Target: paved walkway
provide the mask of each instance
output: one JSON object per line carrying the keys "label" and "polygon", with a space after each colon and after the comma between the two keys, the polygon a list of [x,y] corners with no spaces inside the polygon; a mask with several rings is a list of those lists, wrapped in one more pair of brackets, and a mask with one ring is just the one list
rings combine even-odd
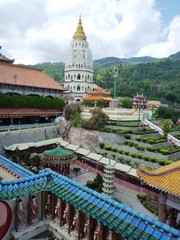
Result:
{"label": "paved walkway", "polygon": [[[135,191],[126,187],[126,188],[119,184],[115,184],[115,195],[114,193],[115,198],[127,206],[132,208],[153,218],[156,218],[157,220],[157,217],[145,208],[144,207],[136,196],[138,192]],[[93,180],[95,176],[90,172],[85,172],[80,175],[76,177],[73,177],[73,181],[74,180],[84,185],[86,185],[86,182],[89,180]]]}

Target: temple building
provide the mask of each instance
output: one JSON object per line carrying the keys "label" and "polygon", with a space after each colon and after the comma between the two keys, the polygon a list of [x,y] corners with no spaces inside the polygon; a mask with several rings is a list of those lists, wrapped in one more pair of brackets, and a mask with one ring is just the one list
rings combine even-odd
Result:
{"label": "temple building", "polygon": [[88,93],[83,97],[83,101],[88,102],[94,102],[92,103],[97,104],[98,102],[102,102],[107,103],[107,105],[112,101],[112,97],[111,99],[109,92],[104,91],[102,88],[100,88],[95,90],[94,90]]}
{"label": "temple building", "polygon": [[50,169],[41,170],[38,174],[34,174],[19,165],[0,155],[0,173],[4,173],[3,178],[0,182],[0,197],[1,221],[2,225],[0,231],[0,239],[7,240],[11,239],[24,240],[34,239],[40,234],[49,230],[54,234],[57,239],[73,240],[76,239],[84,239],[128,240],[140,240],[144,239],[151,240],[176,240],[180,239],[180,231],[171,227],[131,208],[108,197],[101,194]]}
{"label": "temple building", "polygon": [[80,16],[77,28],[73,36],[73,38],[70,44],[70,46],[67,52],[64,74],[64,88],[67,90],[65,95],[74,97],[75,102],[80,102],[87,91],[88,92],[89,92],[93,90],[93,63],[92,54],[88,44],[86,35],[84,31],[82,23],[81,18]]}
{"label": "temple building", "polygon": [[62,97],[63,91],[64,93],[64,88],[58,83],[43,71],[42,70],[18,64],[14,64],[14,59],[9,59],[2,55],[0,55],[0,91],[1,93],[5,93],[25,95],[32,95],[57,98]]}
{"label": "temple building", "polygon": [[176,162],[151,171],[146,169],[139,165],[137,172],[143,184],[145,184],[160,191],[159,202],[159,207],[158,218],[160,222],[166,223],[173,227],[176,227],[177,223],[177,217],[179,213],[180,215],[180,161]]}
{"label": "temple building", "polygon": [[69,176],[70,172],[70,164],[74,162],[77,158],[77,157],[74,153],[74,152],[68,149],[65,149],[61,147],[57,147],[57,148],[50,150],[48,150],[44,152],[42,158],[41,156],[41,161],[44,169],[45,168],[50,168],[56,172],[66,176]]}

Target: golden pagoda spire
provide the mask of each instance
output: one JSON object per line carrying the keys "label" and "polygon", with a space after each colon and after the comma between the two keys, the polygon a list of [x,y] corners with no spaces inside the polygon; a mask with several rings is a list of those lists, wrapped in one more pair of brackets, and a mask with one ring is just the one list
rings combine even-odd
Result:
{"label": "golden pagoda spire", "polygon": [[73,40],[84,41],[87,39],[87,38],[84,32],[81,19],[81,15],[80,15],[77,28],[76,31],[73,36]]}

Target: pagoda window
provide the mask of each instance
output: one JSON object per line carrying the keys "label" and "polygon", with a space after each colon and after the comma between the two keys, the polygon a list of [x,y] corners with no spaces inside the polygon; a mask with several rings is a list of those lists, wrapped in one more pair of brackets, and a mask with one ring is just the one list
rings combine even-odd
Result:
{"label": "pagoda window", "polygon": [[73,80],[73,75],[71,75],[71,80]]}
{"label": "pagoda window", "polygon": [[82,75],[82,80],[84,80],[84,75]]}
{"label": "pagoda window", "polygon": [[70,74],[68,74],[68,80],[70,80]]}
{"label": "pagoda window", "polygon": [[80,68],[80,64],[79,63],[78,68]]}
{"label": "pagoda window", "polygon": [[87,78],[85,75],[85,80],[86,82]]}
{"label": "pagoda window", "polygon": [[77,86],[77,91],[80,91],[80,85]]}
{"label": "pagoda window", "polygon": [[79,73],[77,76],[77,80],[80,80],[81,79],[81,75]]}
{"label": "pagoda window", "polygon": [[82,86],[82,91],[84,91],[84,86]]}
{"label": "pagoda window", "polygon": [[89,74],[88,76],[88,81],[89,79]]}

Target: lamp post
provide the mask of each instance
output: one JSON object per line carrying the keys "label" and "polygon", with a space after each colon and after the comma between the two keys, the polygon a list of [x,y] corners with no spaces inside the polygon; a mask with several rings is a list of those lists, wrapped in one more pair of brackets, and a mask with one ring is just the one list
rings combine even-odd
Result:
{"label": "lamp post", "polygon": [[115,67],[114,70],[114,98],[116,98],[117,84],[118,71],[118,67]]}

